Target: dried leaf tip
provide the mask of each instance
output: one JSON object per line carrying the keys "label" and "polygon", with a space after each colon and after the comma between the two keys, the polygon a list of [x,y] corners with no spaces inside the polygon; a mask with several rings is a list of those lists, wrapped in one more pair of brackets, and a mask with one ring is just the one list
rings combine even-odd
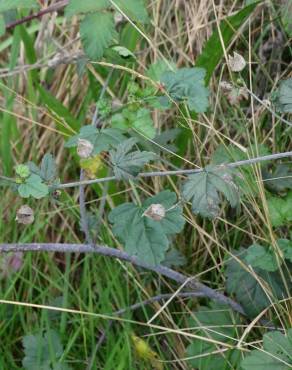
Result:
{"label": "dried leaf tip", "polygon": [[34,211],[27,205],[23,205],[18,209],[16,217],[16,221],[21,224],[28,225],[33,223],[34,221]]}
{"label": "dried leaf tip", "polygon": [[165,217],[166,211],[164,206],[160,204],[151,204],[146,210],[143,214],[143,215],[156,221],[160,221],[161,220]]}
{"label": "dried leaf tip", "polygon": [[78,138],[77,147],[77,153],[80,158],[89,158],[92,153],[94,148],[93,144],[89,141],[85,139],[82,139]]}
{"label": "dried leaf tip", "polygon": [[228,60],[228,61],[231,71],[235,72],[239,72],[243,70],[245,68],[246,64],[246,62],[244,58],[239,54],[235,52],[234,51],[233,56],[229,55]]}

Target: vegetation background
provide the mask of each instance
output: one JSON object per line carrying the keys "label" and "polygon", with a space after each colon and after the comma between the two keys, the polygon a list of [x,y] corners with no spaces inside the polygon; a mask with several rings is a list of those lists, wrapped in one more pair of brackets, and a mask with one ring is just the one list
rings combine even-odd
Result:
{"label": "vegetation background", "polygon": [[[258,2],[199,0],[153,0],[146,3],[149,20],[147,24],[118,19],[116,43],[124,49],[108,49],[100,64],[85,59],[79,32],[79,15],[66,17],[63,8],[6,30],[0,40],[0,174],[13,177],[15,165],[29,161],[40,162],[45,153],[52,153],[56,161],[61,182],[79,180],[80,163],[75,151],[64,148],[65,141],[85,124],[91,124],[98,100],[101,108],[107,110],[109,100],[118,110],[134,103],[144,109],[146,97],[136,97],[148,88],[146,78],[152,65],[165,59],[179,68],[195,66],[198,60],[210,75],[209,110],[199,115],[175,107],[165,110],[151,109],[151,115],[141,125],[154,126],[156,134],[167,132],[169,136],[160,142],[169,150],[160,155],[163,160],[148,166],[148,170],[165,170],[173,167],[186,168],[193,164],[202,168],[211,163],[231,162],[242,159],[292,150],[289,114],[273,114],[277,109],[270,103],[281,81],[291,78],[291,20],[292,6],[290,0]],[[292,325],[290,294],[280,301],[271,294],[272,284],[267,278],[261,289],[269,303],[260,311],[246,319],[204,298],[176,295],[179,286],[161,276],[119,260],[92,254],[20,253],[0,254],[0,369],[217,369],[292,369],[292,352],[288,344],[284,352],[265,357],[260,365],[243,365],[243,361],[254,348],[262,348],[263,335],[271,332],[271,326],[284,335]],[[224,200],[218,216],[213,220],[193,214],[188,204],[184,205],[185,229],[173,241],[174,250],[167,263],[188,276],[194,276],[214,290],[226,291],[226,263],[240,250],[256,244],[264,246],[277,256],[277,239],[291,240],[292,202],[291,161],[288,157],[284,167],[272,162],[243,169],[241,187],[245,190],[239,207],[232,210]],[[2,243],[84,243],[84,235],[81,229],[77,189],[64,190],[57,199],[25,200],[9,189],[0,186],[0,238]],[[86,204],[92,215],[92,229],[98,232],[98,243],[123,248],[113,234],[107,215],[115,207],[127,201],[137,202],[168,188],[180,197],[180,177],[143,178],[138,182],[112,182],[86,187]],[[98,156],[89,168],[98,178],[110,175],[107,154]],[[17,211],[26,202],[34,211],[35,223],[21,226],[15,219]],[[228,63],[228,55],[236,51],[248,62],[242,72],[233,72]],[[6,14],[6,25],[40,10],[21,7]],[[174,296],[124,311],[114,320],[115,312],[158,295],[168,293]],[[219,26],[243,9],[247,12],[233,25],[230,39]],[[282,283],[288,291],[291,279],[289,261],[279,266]],[[92,27],[89,31],[99,46],[104,40]],[[57,1],[40,1],[41,9],[57,5]],[[140,8],[142,1],[131,0],[129,6]],[[217,36],[205,51],[206,41],[217,32]],[[201,341],[195,334],[207,338],[207,342]],[[237,289],[243,281],[237,277]],[[270,352],[268,346],[262,353]]]}

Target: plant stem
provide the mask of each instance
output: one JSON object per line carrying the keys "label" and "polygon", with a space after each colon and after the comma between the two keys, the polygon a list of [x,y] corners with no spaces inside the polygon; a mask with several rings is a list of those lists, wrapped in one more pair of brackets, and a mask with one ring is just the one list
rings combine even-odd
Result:
{"label": "plant stem", "polygon": [[275,112],[266,104],[260,99],[250,90],[245,86],[245,88],[252,97],[260,103],[274,116],[281,121],[285,123],[289,126],[292,127],[292,122],[290,122],[283,118]]}
{"label": "plant stem", "polygon": [[173,297],[178,298],[196,298],[205,297],[204,293],[191,291],[189,292],[180,292],[176,294],[170,293],[161,294],[156,296],[154,296],[141,302],[136,303],[128,307],[119,310],[114,312],[113,314],[117,315],[121,315],[126,312],[135,310],[147,305],[164,300],[167,300]]}
{"label": "plant stem", "polygon": [[[79,191],[79,206],[80,216],[81,226],[85,236],[86,243],[93,245],[93,240],[90,233],[86,208],[85,201],[85,194],[84,185],[80,184]],[[80,171],[80,180],[81,184],[84,178],[84,172],[82,168]]]}
{"label": "plant stem", "polygon": [[14,182],[16,181],[12,178],[11,178],[4,176],[0,175],[0,180],[1,180],[9,182]]}
{"label": "plant stem", "polygon": [[221,293],[216,291],[201,283],[194,277],[188,277],[167,267],[162,265],[154,266],[150,265],[139,260],[135,256],[131,256],[125,252],[114,248],[111,248],[107,246],[99,245],[56,243],[37,243],[19,244],[0,244],[0,252],[16,252],[41,251],[69,253],[94,253],[129,262],[136,266],[155,272],[168,278],[180,284],[184,284],[185,287],[202,294],[209,298],[230,306],[233,310],[242,314],[242,315],[246,315],[242,306],[230,298]]}
{"label": "plant stem", "polygon": [[[79,198],[79,204],[81,223],[83,231],[84,231],[86,242],[87,243],[91,245],[94,245],[94,241],[91,235],[89,228],[89,224],[86,210],[85,195],[85,191],[83,181],[84,183],[84,171],[82,168],[80,171],[80,175]],[[98,100],[99,101],[102,99],[105,93],[113,72],[113,69],[111,69],[103,86]],[[98,105],[96,104],[95,110],[92,119],[91,125],[95,127],[97,127],[102,122],[97,119],[99,118],[99,114]],[[101,200],[101,205],[103,202],[103,200]]]}
{"label": "plant stem", "polygon": [[69,0],[61,0],[63,1],[58,1],[57,3],[52,5],[37,12],[12,22],[7,24],[6,26],[6,30],[8,30],[12,29],[17,26],[23,24],[32,20],[40,18],[47,14],[58,11],[59,10],[65,7],[69,2]]}
{"label": "plant stem", "polygon": [[[245,160],[229,163],[222,165],[216,166],[220,169],[220,166],[225,166],[230,168],[234,168],[246,165],[249,165],[265,161],[273,160],[288,157],[292,157],[292,151],[286,152],[257,157]],[[187,169],[167,171],[163,171],[147,172],[141,173],[136,177],[140,178],[144,178],[158,176],[173,176],[200,173],[204,171],[203,167],[200,169]],[[58,189],[62,189],[80,186],[81,185],[88,185],[106,182],[110,181],[117,180],[115,176],[110,176],[112,177],[107,177],[79,182],[74,182],[61,184],[57,186]]]}

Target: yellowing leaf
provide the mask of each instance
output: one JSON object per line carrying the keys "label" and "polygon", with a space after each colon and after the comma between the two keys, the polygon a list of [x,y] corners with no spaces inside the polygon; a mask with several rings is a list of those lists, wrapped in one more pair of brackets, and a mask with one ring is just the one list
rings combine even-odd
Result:
{"label": "yellowing leaf", "polygon": [[85,172],[87,176],[91,179],[92,179],[96,178],[97,174],[97,172],[102,166],[102,161],[100,155],[96,155],[93,157],[80,160],[80,166]]}
{"label": "yellowing leaf", "polygon": [[159,370],[163,370],[163,365],[158,359],[158,354],[154,351],[151,348],[147,342],[134,334],[132,334],[131,337],[134,347],[136,353],[139,358],[145,361],[146,361],[150,362],[153,368]]}

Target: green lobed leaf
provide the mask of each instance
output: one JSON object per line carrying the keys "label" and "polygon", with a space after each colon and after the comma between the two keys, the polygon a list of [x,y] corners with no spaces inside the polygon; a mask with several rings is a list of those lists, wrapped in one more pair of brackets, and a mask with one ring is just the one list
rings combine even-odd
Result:
{"label": "green lobed leaf", "polygon": [[149,19],[145,5],[144,0],[112,0],[112,4],[115,4],[133,21],[144,23],[148,23]]}
{"label": "green lobed leaf", "polygon": [[48,195],[49,191],[49,189],[47,185],[42,182],[42,178],[36,174],[32,174],[26,179],[25,183],[19,185],[18,190],[19,195],[24,198],[27,198],[31,196],[34,198],[39,199],[44,197]]}
{"label": "green lobed leaf", "polygon": [[30,170],[28,166],[23,164],[22,164],[15,166],[15,170],[16,174],[22,178],[27,178],[30,174]]}
{"label": "green lobed leaf", "polygon": [[[238,169],[239,176],[234,177],[234,181],[239,188],[241,193],[244,195],[254,195],[258,193],[258,186],[254,179],[254,174],[253,169],[249,166],[244,166]],[[212,157],[212,164],[224,164],[242,160],[247,158],[243,152],[239,149],[234,147],[230,147],[226,148],[220,145],[214,153]]]}
{"label": "green lobed leaf", "polygon": [[177,69],[175,63],[171,62],[167,62],[164,60],[159,60],[152,64],[151,64],[146,73],[146,77],[147,76],[153,80],[153,81],[160,82],[162,75],[166,72],[170,71],[174,71]]}
{"label": "green lobed leaf", "polygon": [[156,134],[156,130],[149,110],[145,108],[141,108],[136,112],[136,116],[135,118],[132,122],[131,127],[135,129],[140,133],[144,135],[148,138],[152,139],[154,138]]}
{"label": "green lobed leaf", "polygon": [[195,68],[181,68],[174,72],[170,71],[163,73],[161,77],[161,81],[171,98],[178,102],[186,102],[190,110],[199,113],[207,111],[208,103],[209,90],[205,86],[205,80],[204,80],[206,72],[204,68]]}
{"label": "green lobed leaf", "polygon": [[219,167],[211,166],[207,167],[200,173],[190,175],[183,186],[183,197],[188,201],[192,200],[192,209],[195,214],[199,214],[205,217],[213,218],[218,216],[220,210],[219,206],[220,200],[219,193],[222,193],[226,197],[232,208],[239,204],[239,192],[237,187],[233,180],[233,175],[230,169],[223,165]]}
{"label": "green lobed leaf", "polygon": [[152,144],[150,143],[153,150],[154,151],[159,153],[162,150],[161,147],[166,149],[167,150],[175,153],[177,151],[177,147],[172,143],[171,142],[178,138],[179,134],[181,134],[181,129],[179,128],[175,128],[171,129],[165,130],[159,134],[154,138],[153,142],[158,144],[159,145]]}
{"label": "green lobed leaf", "polygon": [[288,260],[292,263],[292,241],[287,239],[278,239],[277,242],[278,245],[282,252],[283,252],[284,258]]}
{"label": "green lobed leaf", "polygon": [[103,119],[107,117],[111,112],[112,108],[111,107],[112,103],[111,99],[107,97],[103,97],[98,100],[96,104],[96,107],[98,111],[99,117]]}
{"label": "green lobed leaf", "polygon": [[[248,263],[246,259],[247,251],[245,250],[241,250],[234,253],[236,255],[246,268],[243,267],[241,263],[234,259],[227,262],[227,267],[225,271],[226,281],[226,289],[228,294],[234,294],[237,300],[243,307],[245,311],[251,318],[259,314],[262,310],[271,305],[271,300],[275,302],[278,299],[282,299],[287,295],[287,291],[283,283],[283,279],[281,275],[278,271],[272,272],[265,271],[259,268],[254,268],[253,271],[261,281],[261,285],[252,273],[247,270]],[[267,291],[262,288],[268,285],[271,295],[270,300],[267,295]],[[288,287],[288,289],[291,289],[290,277],[286,276]]]}
{"label": "green lobed leaf", "polygon": [[143,212],[152,204],[157,204],[157,202],[164,206],[166,210],[174,205],[176,201],[176,195],[168,190],[166,190],[146,200],[140,207],[132,203],[126,203],[119,206],[112,210],[109,217],[110,222],[113,223],[113,232],[125,245],[126,252],[137,257],[140,260],[150,265],[157,265],[165,259],[166,253],[169,246],[169,241],[167,236],[180,232],[184,225],[184,220],[182,216],[182,208],[178,206],[168,211],[163,219],[158,221],[145,216]]}
{"label": "green lobed leaf", "polygon": [[162,204],[167,211],[165,216],[160,222],[161,225],[165,233],[170,235],[172,234],[179,233],[183,229],[185,222],[182,216],[183,211],[181,205],[175,204],[177,199],[176,194],[168,190],[165,190],[154,196],[148,199],[143,203],[143,207],[144,211],[152,204]]}
{"label": "green lobed leaf", "polygon": [[269,271],[275,271],[278,269],[278,265],[277,260],[275,254],[270,250],[262,246],[257,244],[252,244],[247,250],[247,254],[245,259],[247,263],[253,267],[258,267],[264,270]]}
{"label": "green lobed leaf", "polygon": [[130,50],[123,46],[119,45],[112,47],[112,50],[116,51],[119,55],[125,58],[130,58],[128,57],[136,58],[135,56]]}
{"label": "green lobed leaf", "polygon": [[287,370],[291,369],[292,365],[292,329],[289,329],[285,336],[282,332],[276,331],[270,332],[265,334],[263,338],[263,347],[264,351],[258,350],[254,350],[247,356],[244,359],[241,363],[241,368],[244,370]]}
{"label": "green lobed leaf", "polygon": [[132,111],[128,109],[125,109],[120,113],[113,115],[112,120],[112,127],[121,129],[122,130],[127,130],[131,128],[136,130],[140,133],[148,138],[152,139],[156,136],[156,131],[151,115],[150,111],[146,108],[141,108],[136,111]]}
{"label": "green lobed leaf", "polygon": [[41,170],[34,162],[30,161],[27,164],[27,165],[29,168],[31,174],[35,174],[41,177]]}
{"label": "green lobed leaf", "polygon": [[68,148],[74,147],[78,145],[78,139],[84,139],[90,141],[93,145],[94,143],[96,138],[99,133],[98,129],[95,127],[91,125],[86,125],[81,127],[79,133],[73,136],[65,143],[65,147]]}
{"label": "green lobed leaf", "polygon": [[110,128],[106,128],[100,130],[93,144],[94,144],[94,149],[92,155],[96,155],[104,151],[108,151],[111,147],[115,147],[124,141],[125,141],[125,135],[124,137],[121,131],[121,130]]}
{"label": "green lobed leaf", "polygon": [[278,90],[273,94],[272,98],[273,102],[275,105],[277,110],[284,113],[292,113],[292,78],[289,78],[289,79],[281,81]]}
{"label": "green lobed leaf", "polygon": [[54,158],[53,157],[51,154],[48,153],[44,155],[44,156],[41,163],[40,175],[42,179],[46,182],[48,182],[52,181],[56,178],[57,172],[57,170]]}
{"label": "green lobed leaf", "polygon": [[109,0],[81,0],[83,1],[77,0],[70,0],[68,5],[66,6],[65,10],[65,14],[67,17],[71,17],[78,14],[100,11],[109,7],[110,3]]}
{"label": "green lobed leaf", "polygon": [[289,164],[280,164],[276,166],[275,170],[271,173],[266,170],[263,170],[263,177],[264,183],[267,188],[272,191],[279,192],[284,191],[288,189],[292,189],[292,166]]}
{"label": "green lobed leaf", "polygon": [[115,27],[113,15],[110,13],[96,12],[98,13],[94,13],[86,15],[80,25],[80,33],[82,44],[86,54],[90,59],[94,60],[98,60],[103,56],[105,49],[109,47],[118,36],[115,30]]}
{"label": "green lobed leaf", "polygon": [[140,171],[143,166],[152,160],[156,158],[156,154],[150,152],[142,151],[136,151],[130,152],[135,144],[137,143],[137,139],[133,138],[124,141],[117,145],[116,149],[110,151],[110,159],[113,166],[114,173],[117,179],[123,179],[127,180],[136,177]]}
{"label": "green lobed leaf", "polygon": [[56,361],[60,359],[63,353],[63,347],[59,336],[57,332],[53,330],[49,330],[43,334],[42,333],[38,333],[34,335],[27,335],[23,337],[22,342],[24,349],[24,354],[25,356],[22,361],[22,365],[25,369],[30,370],[46,370],[57,369],[61,370],[70,369],[67,365],[59,362],[53,367],[52,356],[49,349],[51,345],[51,347]]}
{"label": "green lobed leaf", "polygon": [[[239,331],[236,325],[240,324],[239,316],[235,314],[227,307],[213,302],[210,307],[200,307],[199,311],[193,312],[192,316],[188,321],[188,327],[202,327],[196,330],[195,334],[225,343],[231,344],[235,344],[235,342],[232,338],[237,339],[239,335]],[[232,369],[236,367],[241,355],[239,350],[231,349],[220,353],[210,354],[210,353],[218,351],[218,345],[195,339],[187,348],[187,357],[193,357],[197,356],[199,358],[190,359],[191,366],[199,370],[224,369]]]}
{"label": "green lobed leaf", "polygon": [[180,267],[186,264],[187,262],[187,260],[185,256],[178,250],[174,248],[171,248],[171,249],[167,251],[165,258],[162,262],[162,266],[163,265],[170,268],[173,267]]}
{"label": "green lobed leaf", "polygon": [[[263,270],[272,272],[278,270],[279,266],[279,262],[277,262],[276,256],[274,251],[270,248],[266,248],[262,246],[257,244],[253,244],[246,250],[246,254],[245,261],[254,268],[258,267]],[[278,239],[277,242],[279,248],[283,254],[283,258],[290,260],[292,263],[292,241],[285,239]]]}
{"label": "green lobed leaf", "polygon": [[280,197],[272,196],[267,199],[267,202],[270,216],[271,222],[274,227],[283,226],[281,225],[289,224],[292,220],[292,191],[290,191],[286,196],[282,198]]}
{"label": "green lobed leaf", "polygon": [[281,5],[280,12],[283,25],[285,30],[290,38],[292,37],[292,19],[291,15],[292,13],[292,1],[290,0],[283,0]]}
{"label": "green lobed leaf", "polygon": [[32,8],[36,8],[39,7],[38,2],[37,0],[1,0],[0,3],[0,12],[5,12],[13,9],[20,8],[24,8],[22,9],[28,8],[28,9]]}
{"label": "green lobed leaf", "polygon": [[[251,144],[249,148],[247,148],[246,153],[242,150],[235,146],[230,145],[226,146],[222,144],[218,146],[212,156],[212,164],[225,164],[242,160],[248,159],[255,156],[257,152],[259,156],[271,154],[267,146],[260,144],[257,145]],[[235,177],[234,180],[236,184],[240,189],[241,193],[245,195],[254,195],[258,193],[259,189],[254,177],[254,172],[251,166],[244,166],[237,169],[240,175]],[[265,168],[265,162],[262,166],[262,168]]]}
{"label": "green lobed leaf", "polygon": [[[228,49],[228,48],[237,32],[237,31],[244,23],[252,13],[253,11],[260,2],[261,1],[257,1],[247,6],[242,9],[237,13],[221,21],[220,28],[220,34],[217,29],[207,41],[203,48],[202,52],[199,56],[196,61],[196,67],[202,67],[206,69],[206,73],[205,80],[207,85],[216,67],[224,55],[224,49]],[[222,39],[224,44],[224,48],[223,50],[222,43]]]}
{"label": "green lobed leaf", "polygon": [[125,140],[121,130],[116,128],[107,128],[99,130],[91,125],[86,125],[81,128],[79,133],[73,136],[65,143],[65,147],[69,148],[76,147],[78,143],[78,139],[84,139],[89,141],[93,144],[94,148],[92,155],[96,155],[103,151],[108,151],[112,147],[114,147],[120,143]]}
{"label": "green lobed leaf", "polygon": [[248,159],[257,155],[259,156],[263,156],[271,154],[270,150],[266,145],[262,144],[251,144],[249,148],[245,148],[247,152],[245,152],[237,147],[232,145],[228,145],[228,146],[221,144],[216,149],[212,156],[212,164],[216,165],[221,164],[226,164],[232,162]]}

